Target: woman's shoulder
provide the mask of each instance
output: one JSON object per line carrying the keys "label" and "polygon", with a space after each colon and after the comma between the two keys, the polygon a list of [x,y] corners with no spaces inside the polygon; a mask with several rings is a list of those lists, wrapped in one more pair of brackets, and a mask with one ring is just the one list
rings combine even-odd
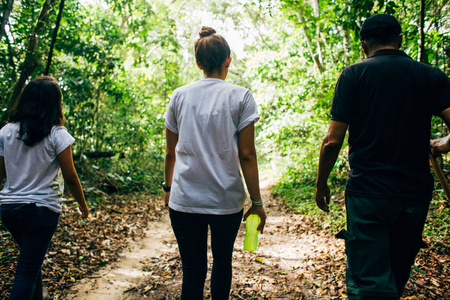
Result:
{"label": "woman's shoulder", "polygon": [[71,136],[66,127],[61,125],[55,125],[54,127],[53,125],[50,135],[51,139],[63,137],[66,138],[64,137],[68,136],[72,137]]}
{"label": "woman's shoulder", "polygon": [[4,128],[5,129],[12,129],[19,128],[20,124],[21,123],[12,122],[10,123],[8,123],[3,126],[2,129]]}
{"label": "woman's shoulder", "polygon": [[179,87],[175,89],[173,93],[175,94],[178,93],[182,93],[182,92],[197,88],[200,84],[201,84],[202,80],[199,80]]}
{"label": "woman's shoulder", "polygon": [[52,143],[56,146],[63,144],[63,145],[68,144],[72,144],[75,140],[72,136],[68,131],[67,128],[61,125],[57,125],[53,126],[50,134],[48,138],[49,138]]}
{"label": "woman's shoulder", "polygon": [[0,130],[0,132],[4,134],[10,132],[14,131],[18,131],[20,126],[20,124],[18,123],[6,123]]}
{"label": "woman's shoulder", "polygon": [[212,88],[215,89],[219,89],[226,92],[227,93],[237,95],[240,97],[238,98],[243,98],[247,95],[252,93],[251,92],[248,88],[237,85],[233,83],[228,82],[228,81],[221,80],[216,82]]}
{"label": "woman's shoulder", "polygon": [[223,87],[225,89],[230,93],[239,96],[237,97],[243,101],[248,101],[249,99],[253,99],[253,95],[251,91],[248,88],[237,85],[232,83],[227,82],[223,82],[225,83]]}
{"label": "woman's shoulder", "polygon": [[53,134],[61,132],[67,132],[67,128],[65,126],[59,125],[54,125],[51,130],[51,134]]}
{"label": "woman's shoulder", "polygon": [[220,84],[222,84],[228,88],[237,90],[244,91],[244,92],[249,91],[249,89],[233,83],[231,83],[227,81],[224,81]]}
{"label": "woman's shoulder", "polygon": [[176,99],[183,95],[187,95],[201,93],[212,93],[216,94],[218,92],[236,96],[240,99],[252,98],[252,93],[248,88],[237,85],[223,80],[217,79],[203,79],[187,85],[182,86],[174,90],[172,95],[172,99]]}

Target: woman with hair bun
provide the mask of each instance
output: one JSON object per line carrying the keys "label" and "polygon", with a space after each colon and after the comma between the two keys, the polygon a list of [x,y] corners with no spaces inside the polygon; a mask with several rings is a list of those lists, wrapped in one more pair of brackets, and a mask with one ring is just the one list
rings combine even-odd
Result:
{"label": "woman with hair bun", "polygon": [[251,214],[256,214],[262,219],[258,229],[262,234],[266,217],[260,193],[257,161],[254,140],[254,123],[259,120],[256,103],[251,93],[248,89],[225,82],[231,61],[229,46],[225,39],[209,27],[203,27],[194,45],[197,67],[203,71],[205,79],[179,88],[174,91],[164,117],[166,130],[165,183],[162,184],[165,191],[165,202],[169,209],[172,227],[177,240],[182,261],[183,279],[181,299],[197,300],[202,299],[207,270],[207,250],[208,226],[211,233],[211,244],[213,259],[211,279],[211,296],[213,300],[229,299],[232,275],[232,253],[237,233],[241,223],[246,195],[239,169],[240,165],[253,204],[244,215],[244,220]]}

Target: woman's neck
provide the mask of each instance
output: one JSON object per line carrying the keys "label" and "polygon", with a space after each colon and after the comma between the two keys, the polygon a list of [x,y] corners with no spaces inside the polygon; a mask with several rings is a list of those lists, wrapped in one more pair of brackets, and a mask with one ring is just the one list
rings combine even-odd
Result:
{"label": "woman's neck", "polygon": [[208,73],[204,72],[204,77],[207,78],[212,78],[224,80],[226,79],[228,73],[228,69],[219,71],[214,71],[210,73]]}
{"label": "woman's neck", "polygon": [[206,73],[204,77],[205,79],[208,78],[218,79],[225,80],[226,78],[226,76],[222,76],[218,75],[219,76],[211,75],[206,75]]}

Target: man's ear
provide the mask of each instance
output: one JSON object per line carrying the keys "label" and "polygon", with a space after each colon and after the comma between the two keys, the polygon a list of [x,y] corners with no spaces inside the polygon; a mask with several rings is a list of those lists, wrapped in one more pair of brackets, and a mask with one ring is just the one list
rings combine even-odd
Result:
{"label": "man's ear", "polygon": [[400,49],[402,44],[403,38],[402,34],[399,35],[398,44],[398,49]]}
{"label": "man's ear", "polygon": [[363,51],[367,58],[369,56],[368,53],[369,53],[369,49],[367,44],[366,44],[364,40],[361,40],[360,43],[361,47]]}
{"label": "man's ear", "polygon": [[198,62],[197,60],[196,63],[197,67],[201,70],[203,70],[203,68]]}

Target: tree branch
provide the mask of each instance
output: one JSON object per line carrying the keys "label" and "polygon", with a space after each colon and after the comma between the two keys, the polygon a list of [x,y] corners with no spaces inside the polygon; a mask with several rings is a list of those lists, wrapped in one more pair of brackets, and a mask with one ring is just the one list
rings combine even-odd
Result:
{"label": "tree branch", "polygon": [[9,110],[20,95],[22,91],[26,81],[35,69],[37,64],[35,56],[35,50],[37,42],[37,37],[39,33],[43,30],[45,24],[45,20],[52,6],[56,0],[45,0],[42,7],[38,20],[35,27],[32,32],[28,45],[25,59],[20,68],[21,72],[20,76],[8,105]]}
{"label": "tree branch", "polygon": [[49,74],[51,65],[54,47],[55,46],[57,37],[58,31],[60,27],[60,23],[62,18],[62,14],[64,9],[64,0],[61,0],[60,3],[59,10],[55,26],[52,37],[52,39],[49,51],[46,68],[45,67],[44,75],[48,75]]}

